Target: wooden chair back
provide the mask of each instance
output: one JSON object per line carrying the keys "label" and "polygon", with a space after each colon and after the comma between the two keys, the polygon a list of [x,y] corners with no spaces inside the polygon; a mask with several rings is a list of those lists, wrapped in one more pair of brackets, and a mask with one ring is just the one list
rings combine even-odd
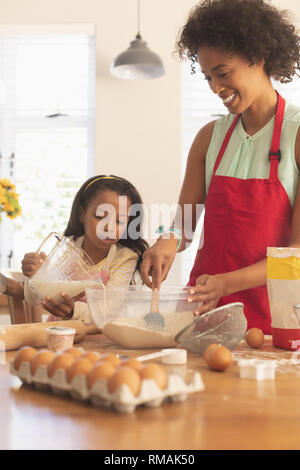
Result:
{"label": "wooden chair back", "polygon": [[[25,300],[18,297],[7,295],[9,312],[11,323],[12,324],[29,323],[42,322],[42,314],[47,312],[43,309],[41,305],[34,306],[30,306]],[[26,277],[20,272],[8,269],[1,269],[2,274],[19,282],[24,282]]]}

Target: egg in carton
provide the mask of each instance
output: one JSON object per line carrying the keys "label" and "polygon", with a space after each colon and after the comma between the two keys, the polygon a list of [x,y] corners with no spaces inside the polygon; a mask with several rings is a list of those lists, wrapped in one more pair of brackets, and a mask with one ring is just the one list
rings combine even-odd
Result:
{"label": "egg in carton", "polygon": [[154,379],[142,379],[139,395],[135,396],[127,385],[123,384],[111,394],[108,389],[107,381],[102,379],[97,380],[92,387],[89,394],[89,398],[93,405],[100,407],[111,407],[117,411],[123,413],[130,413],[135,411],[136,407],[143,405],[149,407],[159,407],[165,400],[169,399],[174,402],[184,401],[190,393],[204,390],[204,385],[200,373],[189,371],[185,378],[174,370],[167,375],[167,385],[165,389],[161,390]]}
{"label": "egg in carton", "polygon": [[33,375],[31,371],[31,364],[27,361],[23,361],[20,366],[18,370],[15,369],[13,361],[10,361],[10,373],[19,377],[21,381],[25,384],[31,385],[40,390],[45,390],[49,389],[49,382],[47,366],[45,365],[39,365]]}
{"label": "egg in carton", "polygon": [[[71,392],[71,385],[68,380],[66,371],[71,365],[72,367],[72,362],[64,362],[63,366],[54,361],[52,364],[52,369],[48,369],[48,379],[50,388],[53,393],[59,395],[65,395]],[[81,348],[75,348],[83,355],[88,352]],[[59,357],[63,358],[64,354],[57,353],[56,356],[59,362]],[[76,355],[73,363],[75,363],[77,359],[80,359],[80,357]]]}

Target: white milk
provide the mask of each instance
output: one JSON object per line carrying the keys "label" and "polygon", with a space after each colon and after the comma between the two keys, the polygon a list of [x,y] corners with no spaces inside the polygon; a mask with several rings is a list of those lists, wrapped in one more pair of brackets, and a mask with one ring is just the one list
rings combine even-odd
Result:
{"label": "white milk", "polygon": [[93,287],[99,285],[99,281],[95,280],[62,281],[37,281],[31,279],[31,284],[36,294],[42,299],[48,296],[58,301],[62,301],[61,293],[65,293],[71,297],[74,297],[79,294],[83,292],[87,288]]}

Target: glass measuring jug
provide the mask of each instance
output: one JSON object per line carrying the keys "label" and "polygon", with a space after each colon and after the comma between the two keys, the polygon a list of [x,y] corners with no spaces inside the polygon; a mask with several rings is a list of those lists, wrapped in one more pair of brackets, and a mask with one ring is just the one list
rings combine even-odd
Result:
{"label": "glass measuring jug", "polygon": [[[46,251],[46,258],[40,267],[29,280],[31,288],[35,294],[40,300],[44,300],[48,296],[58,300],[62,300],[61,293],[64,292],[72,298],[83,292],[86,288],[103,285],[100,270],[98,270],[90,258],[80,246],[70,238],[62,237],[55,232],[51,232],[42,243],[36,252]],[[47,253],[47,247],[48,246],[49,252]]]}

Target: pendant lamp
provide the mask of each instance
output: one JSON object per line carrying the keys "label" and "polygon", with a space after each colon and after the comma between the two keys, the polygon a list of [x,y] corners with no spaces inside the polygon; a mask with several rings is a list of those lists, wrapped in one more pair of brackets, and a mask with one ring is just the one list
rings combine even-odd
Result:
{"label": "pendant lamp", "polygon": [[156,78],[164,75],[165,71],[162,61],[159,56],[148,48],[147,43],[142,38],[140,32],[140,0],[137,0],[137,34],[134,40],[130,42],[130,45],[127,50],[118,55],[111,66],[111,71],[112,75],[118,78],[131,80],[142,79],[144,80]]}

